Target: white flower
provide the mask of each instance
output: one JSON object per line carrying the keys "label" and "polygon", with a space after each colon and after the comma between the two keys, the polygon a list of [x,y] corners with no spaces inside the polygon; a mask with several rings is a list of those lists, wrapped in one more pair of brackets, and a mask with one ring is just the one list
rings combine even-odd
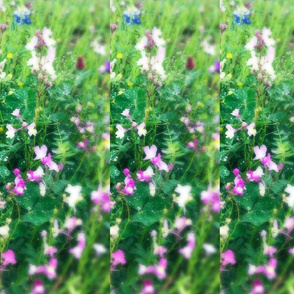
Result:
{"label": "white flower", "polygon": [[83,199],[81,193],[80,194],[82,187],[78,185],[77,186],[73,186],[69,184],[65,190],[65,192],[69,193],[70,194],[69,196],[65,198],[65,201],[70,207],[75,209],[75,205]]}
{"label": "white flower", "polygon": [[115,134],[116,134],[116,138],[120,138],[121,139],[123,138],[125,133],[127,130],[123,128],[119,123],[116,127],[117,127],[117,130]]}
{"label": "white flower", "polygon": [[229,226],[227,225],[223,225],[225,226],[221,226],[220,229],[220,234],[222,238],[226,238],[228,234],[229,230]]}
{"label": "white flower", "polygon": [[110,227],[110,235],[111,235],[113,239],[117,239],[116,238],[118,235],[119,231],[119,227],[116,223],[116,225]]}
{"label": "white flower", "polygon": [[145,128],[145,123],[141,123],[141,124],[137,126],[137,129],[139,137],[143,135],[144,136],[146,136],[147,132],[147,130]]}
{"label": "white flower", "polygon": [[236,129],[234,129],[229,123],[227,126],[226,124],[227,131],[225,132],[226,138],[228,138],[232,139],[234,136],[235,131],[236,133]]}
{"label": "white flower", "polygon": [[5,226],[0,227],[0,234],[4,239],[8,236],[9,232],[9,226],[7,225],[3,225]]}
{"label": "white flower", "polygon": [[37,132],[36,128],[35,127],[35,123],[30,124],[28,127],[27,125],[28,135],[31,136],[36,136]]}
{"label": "white flower", "polygon": [[191,186],[183,186],[179,184],[178,184],[175,190],[175,192],[179,193],[180,195],[174,198],[174,202],[176,202],[181,208],[185,208],[185,205],[192,200],[193,200],[192,196],[190,192],[191,192]]}
{"label": "white flower", "polygon": [[294,208],[294,186],[293,186],[289,184],[288,184],[285,190],[285,192],[289,194],[289,196],[284,198],[283,201],[288,204],[289,207]]}
{"label": "white flower", "polygon": [[251,123],[251,124],[247,126],[247,130],[248,134],[249,137],[253,135],[254,136],[255,136],[257,132],[255,128],[255,123]]}

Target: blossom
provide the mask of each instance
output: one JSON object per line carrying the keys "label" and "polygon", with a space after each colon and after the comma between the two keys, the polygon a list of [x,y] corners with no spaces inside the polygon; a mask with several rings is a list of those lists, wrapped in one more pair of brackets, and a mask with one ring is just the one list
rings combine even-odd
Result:
{"label": "blossom", "polygon": [[147,130],[145,128],[145,123],[141,123],[141,124],[137,126],[138,133],[139,137],[143,135],[144,136],[146,136],[147,132]]}
{"label": "blossom", "polygon": [[249,137],[253,135],[254,136],[255,136],[257,132],[256,131],[255,127],[255,123],[252,123],[246,127],[247,129],[248,135]]}
{"label": "blossom", "polygon": [[220,194],[219,189],[218,187],[214,188],[214,189],[210,186],[207,191],[205,191],[201,192],[201,200],[202,200],[204,204],[208,205],[212,211],[214,211],[218,213],[220,212]]}
{"label": "blossom", "polygon": [[271,160],[271,156],[269,152],[266,156],[267,149],[265,145],[260,146],[262,147],[255,146],[254,148],[255,158],[252,160],[260,160],[262,164],[269,168],[269,170],[274,170],[272,171],[278,172],[279,170],[279,166]]}
{"label": "blossom", "polygon": [[31,294],[45,294],[45,288],[41,280],[36,280],[34,283],[33,288]]}
{"label": "blossom", "polygon": [[179,206],[180,207],[185,209],[185,205],[192,200],[193,200],[192,196],[190,192],[191,192],[191,186],[188,185],[184,186],[180,185],[179,183],[174,191],[181,195],[177,196],[176,198],[175,196],[173,201],[177,203]]}
{"label": "blossom", "polygon": [[78,243],[76,247],[70,249],[69,252],[74,255],[74,256],[76,259],[80,259],[85,248],[86,244],[86,237],[84,232],[80,232],[77,237]]}
{"label": "blossom", "polygon": [[78,185],[76,186],[72,186],[70,183],[64,191],[70,194],[67,198],[66,196],[64,201],[71,207],[75,209],[75,205],[83,199],[81,193],[81,191],[82,187]]}
{"label": "blossom", "polygon": [[234,134],[237,130],[233,128],[230,124],[228,124],[226,125],[227,131],[224,133],[226,134],[226,138],[232,139],[234,136]]}
{"label": "blossom", "polygon": [[8,124],[7,127],[6,137],[12,139],[14,138],[15,134],[18,130],[12,127],[12,125]]}
{"label": "blossom", "polygon": [[81,70],[85,68],[85,62],[83,56],[78,56],[76,64],[76,69]]}
{"label": "blossom", "polygon": [[145,282],[144,280],[143,287],[143,288],[141,292],[139,293],[142,294],[154,294],[155,292],[155,288],[150,280],[146,280]]}
{"label": "blossom", "polygon": [[187,239],[188,243],[186,247],[179,249],[179,253],[183,255],[186,259],[190,259],[192,255],[192,253],[195,247],[196,241],[195,234],[192,232],[188,234]]}
{"label": "blossom", "polygon": [[288,196],[283,198],[283,201],[288,204],[289,207],[294,208],[294,186],[293,186],[289,184],[288,184],[285,190],[285,192],[289,194]]}
{"label": "blossom", "polygon": [[195,63],[193,57],[194,56],[188,56],[187,59],[186,65],[186,69],[191,70],[195,68]]}
{"label": "blossom", "polygon": [[123,128],[119,123],[116,127],[117,129],[116,133],[116,137],[121,139],[123,138],[125,133],[127,130]]}
{"label": "blossom", "polygon": [[120,249],[119,249],[115,252],[111,253],[111,271],[113,271],[117,265],[122,264],[126,264],[126,261],[124,251]]}
{"label": "blossom", "polygon": [[253,282],[253,287],[250,293],[251,294],[263,294],[265,293],[265,289],[260,280],[257,280]]}
{"label": "blossom", "polygon": [[4,266],[4,267],[10,264],[16,264],[17,262],[15,258],[15,254],[13,250],[10,249],[8,250],[7,251],[2,253],[2,257],[3,261],[2,262],[2,266]]}
{"label": "blossom", "polygon": [[110,187],[108,186],[104,188],[103,189],[101,185],[99,185],[98,190],[91,193],[91,200],[92,200],[94,204],[100,204],[101,209],[106,212],[110,213]]}
{"label": "blossom", "polygon": [[37,131],[35,127],[36,126],[35,123],[33,123],[31,124],[26,127],[28,131],[28,135],[30,136],[34,135],[32,136],[36,136],[37,132]]}
{"label": "blossom", "polygon": [[221,271],[223,271],[226,265],[227,266],[229,264],[236,264],[235,255],[234,256],[234,251],[233,251],[230,249],[225,252],[221,253]]}

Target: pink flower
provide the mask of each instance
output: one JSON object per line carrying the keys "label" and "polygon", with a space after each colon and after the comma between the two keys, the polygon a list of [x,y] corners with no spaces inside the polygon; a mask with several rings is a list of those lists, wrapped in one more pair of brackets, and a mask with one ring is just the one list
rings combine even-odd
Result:
{"label": "pink flower", "polygon": [[16,117],[19,118],[20,118],[20,109],[15,109],[11,114]]}
{"label": "pink flower", "polygon": [[229,249],[225,252],[221,253],[221,271],[223,271],[225,267],[229,264],[236,264],[235,256],[233,251]]}
{"label": "pink flower", "polygon": [[238,118],[240,117],[239,113],[239,109],[236,109],[230,114]]}
{"label": "pink flower", "polygon": [[150,146],[152,147],[145,146],[147,147],[144,147],[144,151],[146,155],[147,156],[143,159],[145,160],[151,160],[156,157],[157,151],[157,147],[154,145]]}
{"label": "pink flower", "polygon": [[226,138],[232,139],[233,138],[235,133],[237,130],[233,128],[230,124],[228,124],[226,125],[227,131],[224,133],[226,134]]}
{"label": "pink flower", "polygon": [[257,280],[253,282],[253,288],[251,292],[249,293],[252,294],[264,294],[265,292],[264,286],[262,284],[260,280]]}
{"label": "pink flower", "polygon": [[140,294],[153,294],[155,293],[155,289],[151,281],[150,280],[146,280],[145,282],[144,280],[143,287],[143,288]]}
{"label": "pink flower", "polygon": [[140,265],[139,270],[139,275],[148,274],[153,274],[159,278],[160,279],[164,279],[166,276],[166,269],[168,261],[164,258],[160,258],[159,263],[155,265],[152,265],[147,267],[143,265]]}
{"label": "pink flower", "polygon": [[6,137],[12,139],[14,138],[15,134],[18,130],[13,128],[12,125],[8,124],[7,126]]}
{"label": "pink flower", "polygon": [[35,123],[33,123],[31,124],[27,126],[26,127],[27,131],[28,129],[28,135],[31,136],[33,136],[31,135],[35,136],[37,135],[37,131],[35,127],[36,126]]}
{"label": "pink flower", "polygon": [[123,251],[119,249],[120,250],[116,250],[118,251],[112,253],[111,256],[111,271],[114,271],[115,267],[120,264],[126,264],[125,256],[124,251]]}
{"label": "pink flower", "polygon": [[86,139],[82,142],[78,142],[77,144],[78,148],[85,150],[86,150],[88,143],[88,139]]}
{"label": "pink flower", "polygon": [[78,243],[76,247],[70,249],[69,252],[74,255],[74,256],[76,259],[80,259],[85,248],[86,244],[86,239],[85,234],[84,232],[80,232],[77,237]]}
{"label": "pink flower", "polygon": [[2,257],[3,261],[2,262],[2,266],[4,266],[4,267],[10,264],[16,264],[17,262],[15,258],[15,254],[14,251],[9,249],[10,250],[6,250],[8,251],[2,253]]}
{"label": "pink flower", "polygon": [[179,252],[181,254],[187,259],[190,259],[192,255],[193,251],[195,247],[196,241],[195,236],[196,235],[192,232],[188,234],[187,239],[188,243],[186,247],[180,249]]}
{"label": "pink flower", "polygon": [[47,154],[47,149],[46,145],[42,145],[41,147],[37,146],[34,149],[36,156],[34,159],[35,160],[41,160],[45,158]]}
{"label": "pink flower", "polygon": [[201,192],[201,199],[204,204],[208,205],[211,210],[216,212],[219,213],[220,211],[220,196],[219,189],[212,189],[210,186],[207,191],[205,191]]}
{"label": "pink flower", "polygon": [[125,133],[127,130],[123,128],[119,123],[116,127],[117,129],[116,134],[116,138],[120,138],[121,139],[123,138]]}
{"label": "pink flower", "polygon": [[34,284],[31,294],[45,294],[45,288],[41,280],[36,280],[34,283]]}
{"label": "pink flower", "polygon": [[120,114],[128,118],[130,117],[129,110],[130,112],[130,109],[126,109]]}
{"label": "pink flower", "polygon": [[110,213],[110,188],[108,185],[106,188],[102,188],[102,186],[100,185],[97,191],[93,191],[91,194],[91,200],[92,200],[94,204],[99,204],[102,206],[100,206],[103,211]]}

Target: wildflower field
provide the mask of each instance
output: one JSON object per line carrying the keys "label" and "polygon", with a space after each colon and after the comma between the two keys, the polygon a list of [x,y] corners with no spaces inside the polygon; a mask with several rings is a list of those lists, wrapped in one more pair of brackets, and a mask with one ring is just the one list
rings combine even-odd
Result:
{"label": "wildflower field", "polygon": [[[293,98],[293,69],[294,65],[293,52],[293,24],[287,21],[294,18],[294,3],[290,1],[256,1],[238,7],[230,6],[229,1],[224,1],[221,16],[221,27],[223,31],[221,39],[221,71],[220,78],[221,90],[220,94],[221,110],[221,144],[220,153],[221,165],[220,169],[221,189],[221,225],[220,229],[221,239],[220,245],[221,255],[221,288],[224,293],[294,293],[293,273],[294,259],[293,235],[294,223],[293,203],[294,191],[293,162],[294,155],[293,140],[294,105]],[[231,21],[233,14],[235,21]]]}
{"label": "wildflower field", "polygon": [[[109,127],[108,94],[109,74],[103,69],[109,57],[107,51],[109,44],[108,26],[109,10],[105,10],[106,1],[97,3],[90,1],[36,1],[32,3],[1,1],[1,50],[0,99],[1,121],[0,166],[0,250],[1,254],[0,271],[0,287],[3,293],[105,293],[109,287],[109,256],[107,255],[109,243],[108,219],[109,209],[109,193],[108,189],[109,173]],[[96,274],[102,279],[97,281]]]}
{"label": "wildflower field", "polygon": [[100,0],[36,0],[29,2],[18,0],[0,0],[0,294],[294,294],[294,138],[293,134],[294,122],[294,2],[290,0],[221,0],[201,1],[187,0]]}

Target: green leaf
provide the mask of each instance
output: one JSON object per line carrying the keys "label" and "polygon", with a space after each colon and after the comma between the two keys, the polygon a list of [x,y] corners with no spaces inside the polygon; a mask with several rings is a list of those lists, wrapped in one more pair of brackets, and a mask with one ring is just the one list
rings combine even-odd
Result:
{"label": "green leaf", "polygon": [[40,190],[38,184],[34,182],[30,182],[26,184],[26,189],[23,196],[20,196],[16,198],[18,203],[24,208],[27,210],[31,210],[34,206],[38,200],[40,196]]}
{"label": "green leaf", "polygon": [[149,226],[158,221],[162,217],[162,213],[163,209],[167,206],[167,204],[166,200],[165,200],[159,196],[156,197],[151,199],[145,206],[142,211],[139,212],[133,217],[132,222],[139,222],[145,225],[145,226]]}
{"label": "green leaf", "polygon": [[266,222],[271,218],[273,214],[272,212],[277,206],[279,201],[276,201],[278,200],[267,197],[265,197],[258,201],[258,203],[254,206],[252,210],[247,213],[242,219],[242,222],[247,222],[251,223],[256,226],[259,226]]}
{"label": "green leaf", "polygon": [[28,212],[23,218],[22,221],[25,222],[29,222],[37,226],[39,226],[49,221],[50,219],[53,215],[53,211],[55,207],[56,207],[58,203],[54,199],[50,198],[42,198],[35,206],[32,211]]}
{"label": "green leaf", "polygon": [[126,197],[126,201],[134,208],[138,210],[141,210],[146,203],[150,197],[149,187],[147,183],[140,182],[136,184],[136,189],[133,196]]}
{"label": "green leaf", "polygon": [[2,166],[0,166],[0,177],[3,179],[7,178],[10,174],[10,171],[6,168],[8,167]]}

